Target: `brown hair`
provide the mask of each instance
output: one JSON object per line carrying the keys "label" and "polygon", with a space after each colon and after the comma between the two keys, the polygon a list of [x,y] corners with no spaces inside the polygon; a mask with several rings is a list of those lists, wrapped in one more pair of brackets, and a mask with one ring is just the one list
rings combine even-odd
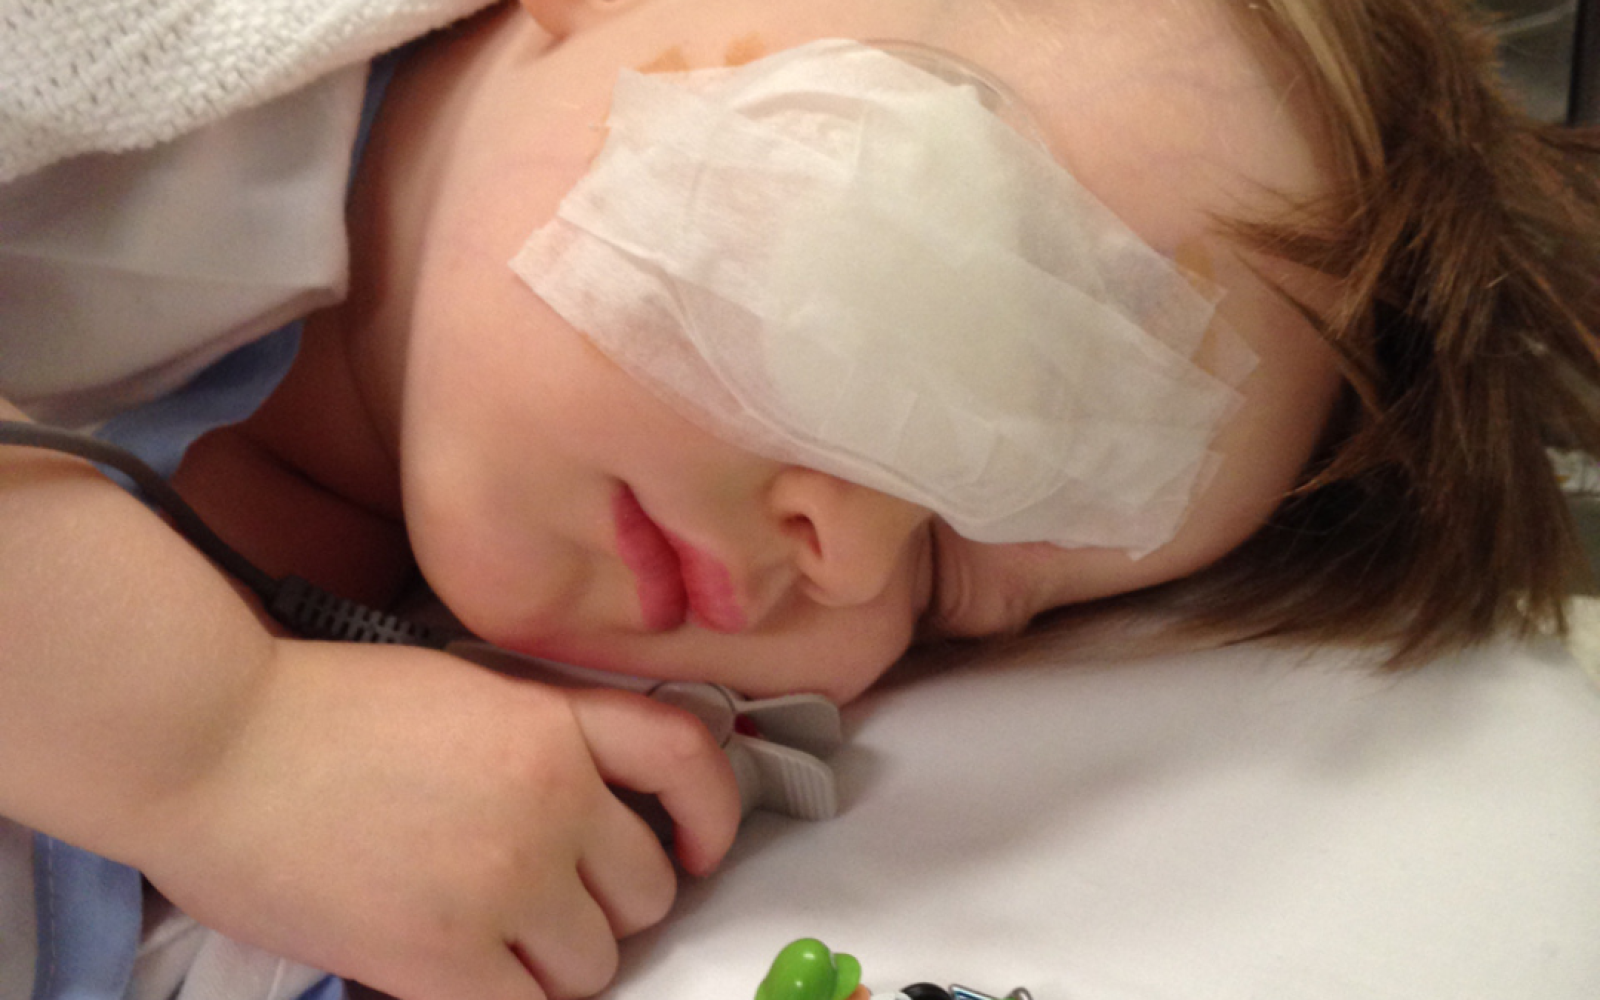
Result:
{"label": "brown hair", "polygon": [[1452,0],[1238,0],[1240,23],[1315,96],[1338,174],[1329,194],[1275,220],[1234,220],[1226,226],[1246,246],[1334,277],[1343,290],[1338,305],[1317,315],[1302,309],[1335,349],[1347,376],[1348,388],[1316,458],[1269,522],[1237,550],[1191,578],[1108,603],[1110,609],[1163,609],[1193,628],[1233,637],[1278,636],[1389,641],[1403,663],[1494,635],[1564,627],[1562,605],[1583,565],[1569,511],[1546,450],[1554,444],[1600,454],[1600,134],[1538,123],[1516,109],[1498,88],[1492,37],[1480,19]]}

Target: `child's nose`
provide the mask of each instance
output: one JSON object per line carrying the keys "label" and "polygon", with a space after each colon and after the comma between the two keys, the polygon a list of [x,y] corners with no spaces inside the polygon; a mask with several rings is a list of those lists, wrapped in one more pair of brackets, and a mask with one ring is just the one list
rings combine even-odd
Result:
{"label": "child's nose", "polygon": [[901,570],[910,540],[925,527],[931,516],[926,509],[877,491],[804,467],[787,467],[776,476],[769,493],[770,508],[789,544],[801,585],[810,598],[828,607],[843,607],[864,604],[880,596]]}

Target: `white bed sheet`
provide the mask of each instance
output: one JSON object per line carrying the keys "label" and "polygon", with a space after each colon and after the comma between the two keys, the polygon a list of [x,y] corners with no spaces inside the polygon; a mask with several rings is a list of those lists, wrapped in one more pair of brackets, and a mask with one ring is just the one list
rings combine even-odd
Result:
{"label": "white bed sheet", "polygon": [[950,672],[873,694],[846,712],[852,740],[835,759],[846,807],[839,818],[815,825],[755,814],[721,873],[686,886],[673,917],[627,944],[611,1000],[706,1000],[750,997],[775,952],[790,939],[813,935],[862,959],[868,987],[885,992],[915,981],[962,984],[999,995],[1022,984],[1039,1000],[1404,998],[1590,1000],[1600,995],[1600,691],[1562,647],[1497,644],[1404,675],[1379,675],[1349,651],[1298,652],[1255,646],[1118,663],[1043,664]]}

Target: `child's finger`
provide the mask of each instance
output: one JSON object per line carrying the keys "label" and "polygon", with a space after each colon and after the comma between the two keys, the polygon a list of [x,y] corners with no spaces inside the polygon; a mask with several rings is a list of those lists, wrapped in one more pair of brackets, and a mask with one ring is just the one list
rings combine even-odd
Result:
{"label": "child's finger", "polygon": [[457,1000],[461,997],[471,997],[483,1000],[555,1000],[539,983],[534,974],[509,945],[502,942],[490,942],[487,948],[475,948],[470,956],[460,956],[456,963],[444,966],[432,965],[410,968],[402,962],[385,969],[391,978],[374,977],[361,979],[361,987],[346,989],[352,1000]]}
{"label": "child's finger", "polygon": [[594,689],[571,692],[573,710],[600,774],[609,783],[657,796],[675,823],[674,843],[679,860],[691,873],[704,874],[715,868],[732,843],[741,817],[739,793],[730,763],[705,726],[688,713],[627,692]]}
{"label": "child's finger", "polygon": [[542,900],[509,946],[511,952],[537,981],[551,1000],[592,996],[605,987],[615,975],[619,960],[617,944],[606,916],[574,870],[557,886],[550,887],[550,896]]}
{"label": "child's finger", "polygon": [[501,948],[501,953],[479,965],[484,980],[482,997],[502,997],[506,1000],[554,1000],[551,994],[546,991],[531,970],[509,946]]}
{"label": "child's finger", "polygon": [[626,937],[658,922],[665,916],[676,893],[676,875],[655,834],[646,822],[621,802],[613,802],[596,824],[596,830],[586,843],[578,865],[579,876],[608,919],[613,935],[618,938]]}

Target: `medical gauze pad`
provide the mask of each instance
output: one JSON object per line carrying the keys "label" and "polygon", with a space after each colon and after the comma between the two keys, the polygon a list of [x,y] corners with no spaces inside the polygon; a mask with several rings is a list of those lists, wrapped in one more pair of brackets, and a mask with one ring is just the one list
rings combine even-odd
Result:
{"label": "medical gauze pad", "polygon": [[1172,538],[1210,464],[1208,444],[1239,401],[1233,387],[1250,361],[1203,369],[1192,360],[1213,322],[1214,302],[1096,201],[1037,141],[1024,136],[985,106],[975,86],[952,84],[881,48],[825,39],[733,69],[654,75],[624,72],[616,85],[604,148],[549,223],[535,232],[511,264],[533,290],[618,364],[710,432],[767,457],[820,470],[927,507],[973,541],[1118,547],[1142,555]]}

